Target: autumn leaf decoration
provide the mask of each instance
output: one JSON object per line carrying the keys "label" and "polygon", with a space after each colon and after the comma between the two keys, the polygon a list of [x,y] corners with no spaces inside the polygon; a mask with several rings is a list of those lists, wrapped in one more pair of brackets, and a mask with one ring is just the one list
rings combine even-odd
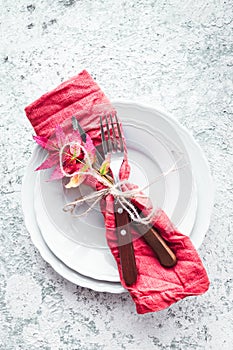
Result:
{"label": "autumn leaf decoration", "polygon": [[[87,162],[87,158],[93,164],[95,160],[95,148],[91,139],[87,133],[86,138],[86,143],[83,142],[79,133],[78,130],[73,130],[67,136],[59,124],[55,129],[55,134],[49,139],[42,136],[34,136],[33,139],[42,147],[48,151],[48,155],[46,159],[36,170],[40,170],[54,168],[49,180],[58,180],[63,178],[66,173],[70,180],[66,187],[69,188],[78,186],[85,180],[85,174],[79,174],[76,172],[80,172],[84,173],[88,171],[89,167],[89,163]],[[59,157],[62,149],[62,159]],[[82,151],[84,147],[86,152]]]}

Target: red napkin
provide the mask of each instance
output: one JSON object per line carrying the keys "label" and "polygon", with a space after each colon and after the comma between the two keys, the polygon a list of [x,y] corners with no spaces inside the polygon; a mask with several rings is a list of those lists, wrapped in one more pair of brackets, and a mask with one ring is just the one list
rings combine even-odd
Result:
{"label": "red napkin", "polygon": [[[179,300],[188,296],[201,294],[208,290],[209,285],[209,281],[205,270],[198,254],[189,238],[175,229],[166,215],[162,210],[157,213],[154,226],[168,243],[170,247],[176,255],[178,261],[175,267],[171,268],[165,268],[160,265],[150,247],[146,244],[142,238],[133,241],[138,273],[138,277],[136,283],[129,287],[125,285],[121,275],[119,252],[117,246],[117,238],[115,232],[115,219],[113,205],[113,197],[109,195],[101,202],[101,207],[105,220],[107,241],[118,266],[122,285],[129,291],[136,305],[137,312],[140,314],[164,309]],[[84,109],[90,111],[100,104],[111,104],[96,83],[85,70],[76,76],[63,83],[51,92],[47,93],[24,109],[26,114],[38,136],[44,136],[48,137],[53,134],[55,126],[62,123],[74,115],[78,117],[79,121],[82,126],[90,135],[95,145],[101,144],[101,139],[99,125],[99,119],[93,116],[91,112],[86,114],[78,113]],[[121,179],[128,178],[129,172],[129,168],[126,161],[124,166],[121,170]],[[143,209],[143,205],[138,201],[138,205]],[[137,234],[132,230],[132,235]]]}

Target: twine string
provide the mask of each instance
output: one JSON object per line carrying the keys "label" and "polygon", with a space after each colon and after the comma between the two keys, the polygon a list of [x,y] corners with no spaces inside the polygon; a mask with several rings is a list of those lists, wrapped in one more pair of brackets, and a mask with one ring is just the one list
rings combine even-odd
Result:
{"label": "twine string", "polygon": [[[152,219],[158,209],[156,208],[151,209],[149,213],[145,217],[141,217],[133,203],[129,199],[136,198],[141,198],[145,199],[148,197],[142,193],[144,191],[160,180],[160,178],[165,177],[171,173],[187,166],[187,163],[177,168],[177,163],[180,161],[181,157],[174,163],[172,167],[152,180],[152,181],[145,186],[132,189],[128,189],[123,192],[121,189],[123,185],[130,185],[130,182],[127,180],[123,180],[116,183],[112,183],[107,180],[93,167],[91,159],[87,151],[84,146],[80,144],[79,146],[84,153],[85,165],[89,166],[87,171],[77,171],[71,174],[67,173],[63,167],[62,155],[66,147],[68,147],[78,143],[74,141],[65,144],[60,150],[59,155],[60,168],[64,176],[68,177],[72,177],[75,175],[90,175],[94,177],[97,181],[103,184],[105,188],[79,198],[74,201],[68,203],[64,206],[63,210],[67,212],[70,211],[74,217],[80,217],[88,214],[101,200],[103,198],[110,194],[111,195],[118,200],[124,210],[126,210],[130,217],[134,222],[146,225],[150,224]],[[86,209],[83,213],[77,214],[73,214],[76,207],[88,201],[92,202],[88,209]]]}

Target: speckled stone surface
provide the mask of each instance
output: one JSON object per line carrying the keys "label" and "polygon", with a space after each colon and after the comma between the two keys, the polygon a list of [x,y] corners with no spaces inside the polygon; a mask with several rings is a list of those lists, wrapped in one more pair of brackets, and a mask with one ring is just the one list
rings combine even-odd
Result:
{"label": "speckled stone surface", "polygon": [[[233,122],[232,107],[232,4],[231,0],[195,1],[166,0],[162,1],[80,0],[39,0],[34,2],[23,0],[1,0],[0,89],[1,116],[0,121],[1,144],[0,153],[1,192],[0,213],[1,227],[0,248],[0,350],[32,349],[59,350],[158,349],[214,349],[231,350],[233,342],[233,245],[232,222],[233,193],[232,174],[232,126]],[[134,304],[127,294],[115,295],[95,292],[72,284],[62,278],[43,260],[31,241],[30,236],[25,227],[21,206],[21,184],[24,171],[32,150],[32,129],[24,114],[24,107],[44,93],[85,68],[97,81],[110,99],[121,97],[162,106],[169,111],[184,125],[188,127],[207,155],[216,185],[215,203],[210,228],[199,251],[209,275],[211,286],[205,295],[186,299],[161,312],[140,316],[136,314]]]}

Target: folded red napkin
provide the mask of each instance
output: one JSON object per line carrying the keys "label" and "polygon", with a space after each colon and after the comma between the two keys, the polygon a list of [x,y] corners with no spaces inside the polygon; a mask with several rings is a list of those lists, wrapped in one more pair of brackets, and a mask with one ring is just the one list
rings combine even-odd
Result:
{"label": "folded red napkin", "polygon": [[[183,298],[193,295],[199,295],[208,290],[209,285],[209,281],[205,270],[198,254],[189,238],[175,229],[166,215],[162,210],[156,213],[156,218],[154,226],[168,243],[170,247],[176,255],[178,263],[172,268],[165,268],[160,265],[153,252],[141,237],[133,242],[135,252],[138,275],[136,283],[131,286],[126,286],[121,275],[119,252],[117,246],[117,238],[115,232],[115,220],[112,195],[108,195],[101,203],[101,207],[105,220],[107,241],[118,266],[122,284],[130,293],[136,305],[137,312],[142,314],[163,309]],[[96,105],[103,104],[111,104],[96,83],[85,69],[79,74],[58,86],[57,88],[41,97],[24,109],[26,114],[38,136],[43,136],[48,137],[52,135],[56,126],[76,115],[85,131],[87,130],[95,145],[101,144],[101,139],[99,125],[99,118],[95,117],[93,113],[86,114],[78,113],[83,110],[92,110]],[[129,175],[129,166],[124,166],[121,171],[121,179],[127,179]],[[143,210],[143,205],[138,200],[138,204]],[[132,230],[132,235],[137,234]]]}

